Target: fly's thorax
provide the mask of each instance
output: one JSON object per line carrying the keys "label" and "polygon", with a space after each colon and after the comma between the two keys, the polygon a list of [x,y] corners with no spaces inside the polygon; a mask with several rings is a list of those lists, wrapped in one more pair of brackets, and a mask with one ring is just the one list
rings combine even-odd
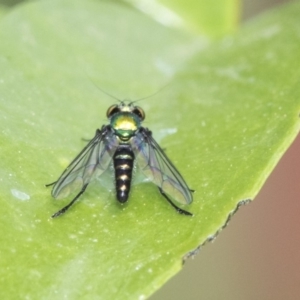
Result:
{"label": "fly's thorax", "polygon": [[121,112],[116,114],[111,117],[110,122],[111,126],[115,132],[116,135],[123,141],[128,141],[131,137],[135,135],[136,131],[140,128],[141,122],[141,121],[138,116],[130,112]]}

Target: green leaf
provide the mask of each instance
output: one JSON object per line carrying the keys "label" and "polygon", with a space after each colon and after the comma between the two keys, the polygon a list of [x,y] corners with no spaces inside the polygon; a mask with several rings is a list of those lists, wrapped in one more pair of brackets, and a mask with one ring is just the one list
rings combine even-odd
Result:
{"label": "green leaf", "polygon": [[165,25],[181,29],[189,30],[212,37],[219,37],[234,31],[236,28],[240,17],[241,5],[241,1],[237,0],[216,0],[212,1],[198,0],[160,0],[156,1],[150,0],[125,0],[144,12],[155,20]]}
{"label": "green leaf", "polygon": [[0,3],[0,21],[2,17],[7,13],[8,9],[8,8]]}
{"label": "green leaf", "polygon": [[[55,1],[30,2],[14,9],[3,17],[0,27],[0,60],[1,158],[0,167],[2,216],[0,223],[2,228],[0,265],[1,295],[3,299],[31,298],[36,299],[143,299],[152,293],[181,268],[182,257],[215,235],[224,225],[228,217],[242,200],[254,198],[259,189],[299,130],[300,90],[299,84],[300,72],[296,62],[300,60],[299,25],[300,2],[296,2],[262,17],[242,30],[238,36],[227,38],[220,43],[212,45],[190,34],[166,28],[134,10],[117,3],[89,1]],[[138,103],[147,111],[145,126],[150,128],[156,138],[195,191],[193,205],[184,208],[194,213],[192,218],[177,214],[151,183],[134,186],[128,204],[123,207],[117,204],[113,193],[94,182],[78,202],[65,216],[51,220],[50,215],[68,203],[70,199],[55,201],[43,184],[55,181],[71,159],[86,145],[81,139],[93,137],[95,129],[106,123],[105,114],[107,107],[115,102],[96,88],[91,79],[102,88],[117,97],[135,99],[149,95],[171,81],[171,85],[153,97]]]}

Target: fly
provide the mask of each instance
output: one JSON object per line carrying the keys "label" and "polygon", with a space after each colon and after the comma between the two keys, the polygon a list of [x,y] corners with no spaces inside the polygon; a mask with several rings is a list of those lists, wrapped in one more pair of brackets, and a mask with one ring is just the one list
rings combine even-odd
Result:
{"label": "fly", "polygon": [[85,191],[90,182],[96,179],[103,181],[107,173],[111,170],[114,172],[116,195],[117,200],[121,203],[127,202],[129,195],[133,174],[133,169],[142,174],[145,179],[154,183],[167,201],[175,208],[178,213],[188,215],[193,214],[180,208],[174,203],[183,204],[190,204],[193,200],[192,191],[188,186],[179,172],[155,140],[153,139],[151,131],[141,125],[146,116],[143,109],[131,102],[127,104],[124,100],[119,103],[109,107],[106,114],[109,121],[109,125],[103,125],[101,129],[97,129],[95,135],[64,171],[61,175],[58,180],[45,186],[53,185],[52,196],[59,199],[67,197],[73,191],[79,191],[70,203],[52,215],[52,218],[60,216],[68,210]]}

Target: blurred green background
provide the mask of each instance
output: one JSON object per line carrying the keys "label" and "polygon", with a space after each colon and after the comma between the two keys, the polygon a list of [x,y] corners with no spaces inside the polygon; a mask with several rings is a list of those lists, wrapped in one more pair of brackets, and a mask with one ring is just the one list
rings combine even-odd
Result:
{"label": "blurred green background", "polygon": [[[173,299],[217,299],[248,300],[257,299],[290,300],[299,299],[300,289],[300,249],[299,232],[300,222],[299,218],[300,206],[299,198],[300,192],[299,180],[300,176],[300,138],[298,138],[284,156],[256,198],[251,204],[241,208],[230,222],[228,227],[222,232],[214,242],[206,245],[194,259],[189,259],[181,272],[172,279],[161,289],[152,296],[150,300]],[[243,0],[242,22],[246,22],[260,13],[286,1],[276,0]],[[1,5],[11,6],[23,1],[11,0],[0,1]]]}

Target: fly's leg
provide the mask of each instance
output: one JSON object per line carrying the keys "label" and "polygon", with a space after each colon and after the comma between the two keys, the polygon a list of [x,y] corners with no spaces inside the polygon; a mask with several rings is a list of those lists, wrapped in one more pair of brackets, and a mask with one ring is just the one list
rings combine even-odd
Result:
{"label": "fly's leg", "polygon": [[75,202],[84,192],[88,185],[89,184],[85,184],[82,188],[81,190],[70,203],[61,209],[51,216],[53,218],[55,218],[65,213]]}
{"label": "fly's leg", "polygon": [[53,185],[58,182],[56,181],[54,182],[53,182],[49,184],[45,184],[46,187],[48,187]]}
{"label": "fly's leg", "polygon": [[175,209],[178,213],[190,216],[193,216],[193,214],[180,208],[173,203],[163,191],[160,187],[158,188],[160,192],[165,198]]}
{"label": "fly's leg", "polygon": [[86,142],[90,142],[91,140],[92,139],[81,138],[82,141]]}

